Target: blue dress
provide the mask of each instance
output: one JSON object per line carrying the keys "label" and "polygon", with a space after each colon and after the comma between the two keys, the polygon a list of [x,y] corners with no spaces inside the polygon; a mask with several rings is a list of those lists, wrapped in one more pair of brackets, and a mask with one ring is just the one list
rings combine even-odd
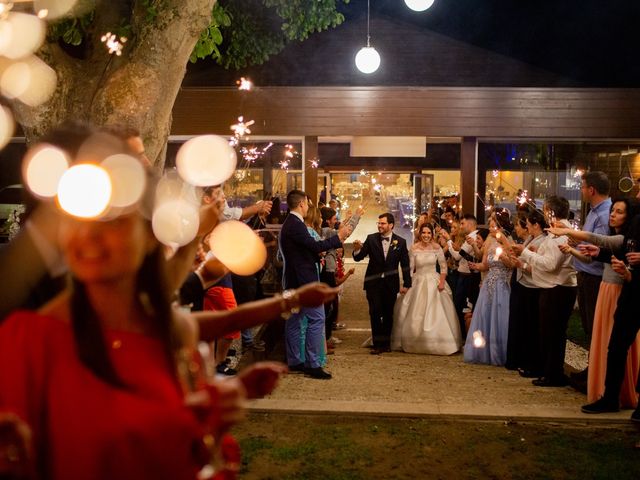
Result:
{"label": "blue dress", "polygon": [[511,269],[505,266],[500,260],[495,258],[495,250],[498,245],[496,241],[490,248],[487,258],[489,269],[481,287],[478,299],[474,308],[472,319],[464,348],[464,361],[470,363],[476,363],[498,365],[502,366],[506,362],[508,338],[510,286]]}

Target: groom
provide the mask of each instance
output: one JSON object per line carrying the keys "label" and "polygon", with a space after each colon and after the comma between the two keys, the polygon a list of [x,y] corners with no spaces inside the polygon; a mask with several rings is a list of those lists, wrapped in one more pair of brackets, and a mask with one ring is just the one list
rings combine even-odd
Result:
{"label": "groom", "polygon": [[[354,241],[353,259],[358,262],[369,255],[369,262],[365,276],[364,287],[369,305],[373,344],[372,354],[379,354],[390,350],[390,339],[393,322],[393,314],[394,306],[398,292],[404,294],[411,286],[410,265],[408,252],[405,240],[392,232],[394,225],[394,216],[388,212],[378,216],[378,233],[369,235],[363,244],[358,240]],[[404,287],[400,287],[398,268],[401,264]]]}

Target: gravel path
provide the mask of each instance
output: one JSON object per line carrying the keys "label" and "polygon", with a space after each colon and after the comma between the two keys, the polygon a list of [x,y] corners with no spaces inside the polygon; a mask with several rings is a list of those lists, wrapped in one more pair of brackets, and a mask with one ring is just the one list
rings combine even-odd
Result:
{"label": "gravel path", "polygon": [[[543,388],[531,386],[531,379],[521,378],[517,373],[500,367],[465,364],[460,353],[450,356],[421,355],[393,352],[378,356],[369,354],[369,349],[360,346],[370,335],[367,303],[362,288],[363,277],[366,264],[348,264],[347,268],[355,265],[356,273],[346,283],[341,303],[340,322],[347,323],[347,328],[335,333],[344,342],[336,348],[336,354],[329,357],[328,369],[333,375],[333,379],[326,381],[309,379],[301,375],[288,375],[270,398],[275,401],[298,400],[328,402],[353,403],[364,402],[386,404],[401,402],[434,404],[443,407],[463,408],[467,405],[496,409],[516,410],[520,408],[533,409],[567,409],[579,411],[579,406],[585,402],[585,396],[571,388]],[[572,344],[568,350],[568,362],[579,370],[586,364],[586,351]]]}

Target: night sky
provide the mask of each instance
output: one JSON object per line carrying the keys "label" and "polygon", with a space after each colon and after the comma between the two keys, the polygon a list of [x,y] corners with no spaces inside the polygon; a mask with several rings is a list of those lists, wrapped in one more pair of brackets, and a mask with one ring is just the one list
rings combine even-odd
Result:
{"label": "night sky", "polygon": [[[593,87],[640,87],[640,0],[437,0],[427,12],[412,12],[402,0],[371,0],[371,18],[409,26],[503,55],[570,80],[570,86]],[[345,23],[336,30],[315,34],[306,42],[290,45],[280,54],[258,69],[247,69],[254,74],[266,71],[282,70],[285,64],[290,75],[296,75],[289,68],[296,58],[308,63],[310,51],[336,41],[336,50],[345,49],[343,32],[357,22],[365,26],[367,0],[352,0],[349,4],[339,6],[346,18]],[[202,61],[190,66],[185,85],[226,85],[243,72],[226,72],[212,61]],[[366,26],[361,36],[363,43],[366,38]],[[372,41],[377,38],[372,30]],[[380,84],[387,84],[382,78]]]}

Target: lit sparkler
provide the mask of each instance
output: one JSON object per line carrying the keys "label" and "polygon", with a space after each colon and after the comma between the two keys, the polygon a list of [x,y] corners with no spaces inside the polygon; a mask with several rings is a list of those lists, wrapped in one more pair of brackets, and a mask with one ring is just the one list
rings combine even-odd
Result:
{"label": "lit sparkler", "polygon": [[238,90],[250,91],[253,87],[253,83],[248,79],[244,77],[241,77],[240,80],[236,81],[236,83],[238,86]]}
{"label": "lit sparkler", "polygon": [[124,43],[126,43],[127,39],[126,37],[118,37],[110,32],[108,32],[101,37],[102,44],[103,42],[108,50],[110,55],[116,53],[116,56],[121,56],[124,47]]}
{"label": "lit sparkler", "polygon": [[473,332],[473,344],[475,348],[481,348],[485,346],[486,345],[486,341],[483,336],[481,331],[479,330],[478,330]]}
{"label": "lit sparkler", "polygon": [[248,127],[254,124],[256,121],[252,120],[245,122],[243,116],[239,116],[238,119],[238,123],[231,125],[230,128],[234,133],[234,137],[240,138],[250,134],[251,130]]}
{"label": "lit sparkler", "polygon": [[8,16],[13,7],[13,2],[0,2],[0,19],[5,20]]}

